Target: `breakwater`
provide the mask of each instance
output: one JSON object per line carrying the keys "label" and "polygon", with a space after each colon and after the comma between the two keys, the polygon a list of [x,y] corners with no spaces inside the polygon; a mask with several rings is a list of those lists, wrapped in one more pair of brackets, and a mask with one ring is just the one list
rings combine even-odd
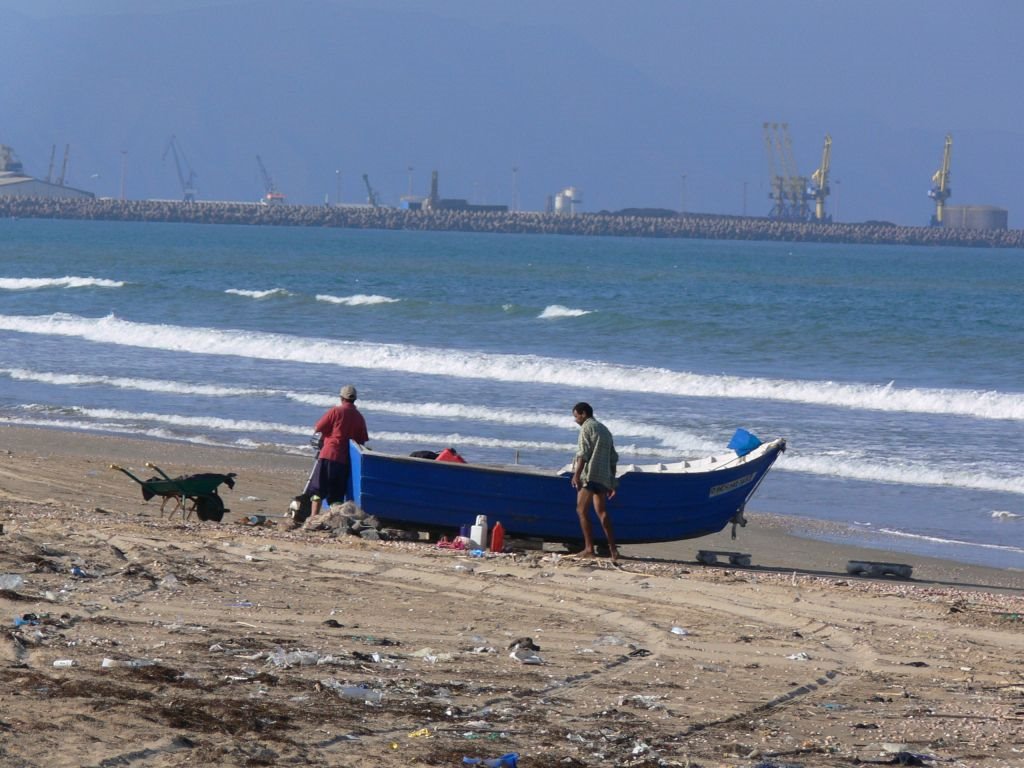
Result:
{"label": "breakwater", "polygon": [[125,221],[143,221],[279,226],[422,230],[504,233],[745,240],[1009,248],[1024,248],[1024,230],[975,230],[901,226],[882,222],[854,223],[826,223],[779,221],[761,218],[692,214],[680,216],[646,216],[603,213],[568,216],[534,212],[416,211],[388,208],[279,205],[221,202],[138,201],[101,199],[49,199],[0,197],[0,217]]}

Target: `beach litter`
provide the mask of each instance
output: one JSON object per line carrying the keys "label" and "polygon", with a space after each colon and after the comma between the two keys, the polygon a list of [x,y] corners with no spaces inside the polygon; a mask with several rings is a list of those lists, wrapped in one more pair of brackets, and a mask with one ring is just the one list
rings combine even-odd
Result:
{"label": "beach litter", "polygon": [[24,584],[24,578],[19,574],[0,574],[0,590],[8,590],[13,591],[18,589]]}
{"label": "beach litter", "polygon": [[496,758],[490,758],[464,757],[462,761],[464,765],[479,765],[488,768],[518,768],[519,753],[511,752]]}
{"label": "beach litter", "polygon": [[382,692],[369,687],[369,685],[364,683],[356,685],[345,685],[332,678],[321,679],[318,684],[321,688],[330,689],[336,692],[339,697],[357,701],[361,701],[368,705],[375,705],[380,704],[383,698]]}
{"label": "beach litter", "polygon": [[444,662],[449,662],[454,660],[454,655],[446,652],[438,652],[431,648],[427,647],[418,650],[410,654],[411,657],[420,658],[429,663]]}
{"label": "beach litter", "polygon": [[524,664],[531,665],[539,665],[543,663],[542,659],[535,651],[524,648],[517,648],[509,654],[511,658]]}
{"label": "beach litter", "polygon": [[156,665],[155,661],[144,659],[113,659],[105,656],[101,663],[101,668],[132,668],[134,669]]}

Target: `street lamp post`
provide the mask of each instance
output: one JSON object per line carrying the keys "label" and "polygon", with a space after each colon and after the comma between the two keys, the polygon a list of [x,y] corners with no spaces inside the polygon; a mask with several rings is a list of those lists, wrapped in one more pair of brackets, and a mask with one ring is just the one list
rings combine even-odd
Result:
{"label": "street lamp post", "polygon": [[125,188],[126,166],[126,160],[127,150],[121,150],[121,167],[120,190],[120,200],[125,201]]}
{"label": "street lamp post", "polygon": [[335,173],[336,175],[336,206],[340,206],[341,202],[341,173],[340,169],[336,169]]}
{"label": "street lamp post", "polygon": [[516,213],[519,209],[519,197],[518,174],[519,169],[517,165],[513,165],[512,169],[513,181],[512,204],[512,211]]}

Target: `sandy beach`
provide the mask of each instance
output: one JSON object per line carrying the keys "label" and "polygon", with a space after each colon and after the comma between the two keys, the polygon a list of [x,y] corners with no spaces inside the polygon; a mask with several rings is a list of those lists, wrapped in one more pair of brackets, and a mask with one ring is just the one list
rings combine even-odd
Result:
{"label": "sandy beach", "polygon": [[[172,766],[199,765],[450,766],[517,753],[519,766],[762,766],[945,765],[984,768],[1024,765],[1024,574],[819,542],[795,536],[795,521],[749,513],[750,523],[733,542],[727,532],[695,541],[624,548],[621,568],[533,549],[477,558],[424,543],[368,541],[321,531],[289,531],[280,517],[305,480],[312,458],[0,426],[0,617],[0,766]],[[237,472],[235,489],[221,489],[230,512],[219,525],[161,515],[158,499],[144,503],[138,485],[108,466],[114,462],[148,478],[147,460],[172,473]],[[910,563],[913,580],[867,579],[845,573],[849,559]],[[729,549],[751,554],[750,568],[697,564],[697,549]],[[264,525],[245,524],[251,515],[268,517]]]}

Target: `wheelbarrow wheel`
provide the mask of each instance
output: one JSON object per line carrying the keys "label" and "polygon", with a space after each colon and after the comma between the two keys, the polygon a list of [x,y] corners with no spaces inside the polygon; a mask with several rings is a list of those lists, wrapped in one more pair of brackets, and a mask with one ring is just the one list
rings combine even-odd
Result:
{"label": "wheelbarrow wheel", "polygon": [[201,521],[206,521],[221,522],[224,514],[226,511],[223,501],[217,494],[210,494],[205,496],[196,497],[194,505],[197,516]]}

